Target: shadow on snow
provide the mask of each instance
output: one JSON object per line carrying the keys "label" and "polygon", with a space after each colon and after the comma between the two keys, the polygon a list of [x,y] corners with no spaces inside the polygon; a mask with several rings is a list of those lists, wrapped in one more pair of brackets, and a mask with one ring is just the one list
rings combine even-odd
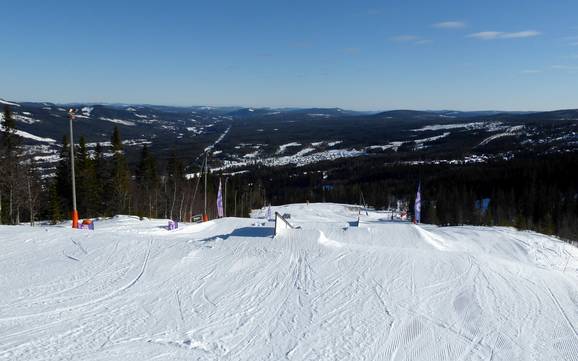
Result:
{"label": "shadow on snow", "polygon": [[247,237],[251,238],[256,237],[270,237],[274,236],[274,228],[270,227],[243,227],[235,229],[232,233],[228,234],[223,234],[200,240],[198,242],[209,242],[218,239],[226,240],[230,237]]}

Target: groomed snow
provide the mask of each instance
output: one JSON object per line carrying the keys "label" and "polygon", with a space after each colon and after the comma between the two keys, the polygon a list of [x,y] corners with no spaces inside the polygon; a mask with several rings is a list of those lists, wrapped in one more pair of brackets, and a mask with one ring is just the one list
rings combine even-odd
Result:
{"label": "groomed snow", "polygon": [[506,128],[502,122],[492,121],[494,122],[475,122],[469,123],[447,124],[438,124],[425,126],[421,128],[417,129],[411,130],[415,132],[428,131],[451,130],[463,128],[470,130],[480,129],[484,129],[488,131],[497,131]]}
{"label": "groomed snow", "polygon": [[120,119],[116,119],[104,117],[100,117],[99,119],[104,121],[108,121],[109,122],[123,125],[128,126],[135,126],[135,124],[134,122]]}
{"label": "groomed snow", "polygon": [[421,144],[436,141],[442,139],[450,135],[452,133],[448,132],[444,132],[443,134],[436,136],[420,139],[413,140],[413,142],[417,144]]}
{"label": "groomed snow", "polygon": [[[17,135],[23,138],[24,138],[39,142],[51,143],[55,143],[56,142],[54,139],[41,137],[32,134],[22,130],[17,129],[13,132]],[[0,124],[1,126],[4,122],[4,114],[0,114]]]}
{"label": "groomed snow", "polygon": [[296,142],[293,142],[285,144],[279,146],[279,148],[276,153],[277,154],[282,154],[290,147],[297,147],[301,146],[301,144]]}
{"label": "groomed snow", "polygon": [[307,147],[309,148],[305,148],[297,152],[297,153],[294,155],[298,157],[306,155],[315,151],[315,149],[313,148]]}
{"label": "groomed snow", "polygon": [[213,149],[223,140],[230,130],[231,128],[231,126],[229,126],[217,139],[213,144],[205,148],[205,152],[211,151]]}
{"label": "groomed snow", "polygon": [[515,136],[519,135],[521,130],[525,129],[523,125],[519,126],[515,126],[508,128],[505,132],[496,134],[489,137],[485,139],[479,144],[475,147],[479,147],[487,144],[497,139],[505,137]]}
{"label": "groomed snow", "polygon": [[[266,158],[252,158],[257,156],[259,152],[250,153],[251,158],[243,157],[246,159],[250,159],[255,164],[262,164],[266,166],[283,166],[293,164],[297,166],[302,166],[323,161],[362,156],[366,154],[365,151],[362,151],[354,149],[333,149],[331,150],[305,154],[307,155],[298,155],[270,157]],[[211,169],[214,171],[230,168],[247,166],[247,161],[225,161],[223,167]]]}
{"label": "groomed snow", "polygon": [[28,124],[40,123],[41,121],[37,119],[30,117],[31,113],[26,112],[22,112],[23,115],[15,114],[13,114],[13,118],[17,121]]}
{"label": "groomed snow", "polygon": [[20,130],[16,129],[15,134],[23,138],[24,138],[39,142],[51,143],[55,143],[56,142],[54,139],[41,137],[34,135],[25,131]]}
{"label": "groomed snow", "polygon": [[468,129],[482,129],[487,125],[483,122],[474,122],[472,123],[449,124],[444,124],[442,125],[438,124],[425,126],[421,128],[417,129],[413,129],[414,132],[429,131],[450,130],[463,128]]}
{"label": "groomed snow", "polygon": [[[362,216],[360,228],[349,225],[358,218],[357,207],[332,204],[276,206],[273,211],[291,214],[290,222],[302,229],[287,230],[273,239],[272,224],[262,219],[227,218],[196,225],[181,225],[177,231],[166,231],[166,220],[143,220],[125,216],[96,222],[94,232],[70,229],[66,226],[0,226],[0,360],[469,360],[575,360],[578,353],[578,250],[553,238],[530,232],[520,232],[507,228],[461,227],[442,228],[391,221],[388,213],[371,212]],[[266,210],[254,211],[256,217],[264,215]]]}

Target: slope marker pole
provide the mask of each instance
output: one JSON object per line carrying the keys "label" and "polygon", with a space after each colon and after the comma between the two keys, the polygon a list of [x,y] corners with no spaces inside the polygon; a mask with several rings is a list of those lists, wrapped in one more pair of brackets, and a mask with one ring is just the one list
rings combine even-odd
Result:
{"label": "slope marker pole", "polygon": [[75,166],[74,149],[73,126],[73,121],[75,117],[75,113],[76,113],[74,109],[70,109],[68,113],[69,117],[70,137],[70,144],[71,166],[72,188],[73,205],[72,222],[72,228],[78,228],[78,223],[79,217],[77,209],[76,193],[75,176]]}

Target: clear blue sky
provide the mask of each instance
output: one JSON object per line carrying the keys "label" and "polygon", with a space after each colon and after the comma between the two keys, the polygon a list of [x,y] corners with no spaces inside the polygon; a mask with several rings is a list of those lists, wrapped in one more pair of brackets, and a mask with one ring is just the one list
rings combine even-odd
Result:
{"label": "clear blue sky", "polygon": [[308,106],[339,107],[358,109],[451,109],[542,110],[578,107],[578,0],[467,0],[315,1],[264,1],[108,1],[14,1],[1,2],[0,98],[22,101],[150,103],[176,105]]}

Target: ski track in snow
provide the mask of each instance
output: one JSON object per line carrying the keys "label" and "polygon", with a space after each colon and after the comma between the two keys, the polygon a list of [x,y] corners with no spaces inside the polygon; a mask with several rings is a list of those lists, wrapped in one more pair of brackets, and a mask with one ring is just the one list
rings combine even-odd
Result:
{"label": "ski track in snow", "polygon": [[219,137],[214,143],[209,146],[205,148],[204,152],[207,152],[212,150],[213,149],[223,140],[230,130],[232,126],[229,126]]}
{"label": "ski track in snow", "polygon": [[520,232],[507,228],[463,227],[439,227],[382,221],[388,216],[375,211],[361,217],[360,227],[348,226],[359,215],[357,207],[331,204],[273,206],[280,213],[291,213],[291,222],[302,229],[287,230],[273,238],[271,224],[256,227],[254,219],[227,218],[196,225],[181,224],[178,230],[166,231],[166,220],[144,220],[123,216],[96,222],[95,232],[72,230],[63,226],[27,227],[0,226],[0,291],[0,360],[41,360],[54,359],[99,360],[461,360],[577,360],[578,350],[578,250],[553,238],[531,232]]}

